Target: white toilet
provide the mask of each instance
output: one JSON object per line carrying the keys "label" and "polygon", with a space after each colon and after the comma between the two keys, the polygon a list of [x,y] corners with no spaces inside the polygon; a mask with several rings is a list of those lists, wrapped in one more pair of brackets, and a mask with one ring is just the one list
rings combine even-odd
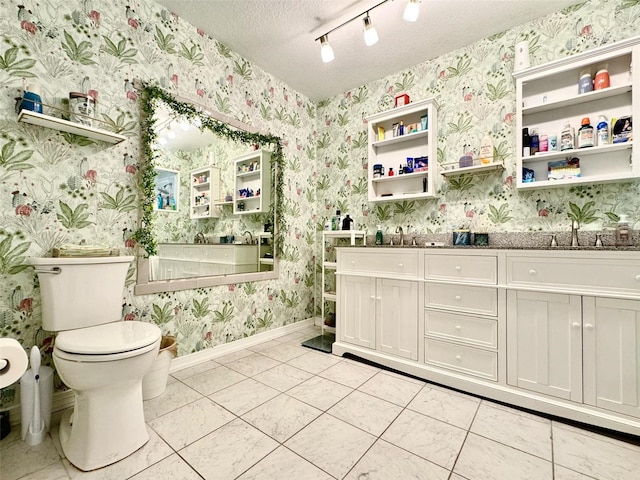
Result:
{"label": "white toilet", "polygon": [[161,331],[155,324],[133,321],[122,321],[122,295],[127,272],[133,257],[29,258],[39,277],[42,302],[43,329],[59,333],[55,341],[53,357],[57,372],[64,382],[75,394],[75,409],[63,417],[60,426],[60,441],[66,457],[75,467],[86,471],[109,465],[130,455],[149,440],[143,413],[142,378],[151,368],[157,356],[161,339]]}

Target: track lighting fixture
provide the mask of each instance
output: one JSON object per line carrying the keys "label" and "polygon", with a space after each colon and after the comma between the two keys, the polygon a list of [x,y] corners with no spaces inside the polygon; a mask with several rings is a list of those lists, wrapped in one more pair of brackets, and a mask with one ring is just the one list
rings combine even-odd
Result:
{"label": "track lighting fixture", "polygon": [[321,53],[322,61],[325,63],[331,62],[335,58],[333,50],[331,46],[328,41],[328,34],[320,36],[321,48]]}
{"label": "track lighting fixture", "polygon": [[363,20],[364,26],[364,40],[366,46],[371,46],[377,43],[379,39],[378,34],[374,26],[372,25],[370,17],[368,11],[366,15]]}
{"label": "track lighting fixture", "polygon": [[420,9],[419,4],[419,0],[409,0],[405,8],[403,15],[403,20],[409,22],[416,22],[418,18]]}
{"label": "track lighting fixture", "polygon": [[[390,0],[383,0],[378,3],[362,14],[357,15],[347,20],[341,24],[328,31],[315,40],[321,42],[321,57],[323,62],[327,63],[332,61],[335,57],[333,50],[328,41],[328,35],[334,31],[363,16],[363,27],[364,39],[366,46],[371,46],[377,43],[379,39],[377,31],[373,25],[369,16],[369,12]],[[420,0],[408,0],[403,15],[403,20],[410,22],[416,22],[418,17],[420,8],[419,4]]]}

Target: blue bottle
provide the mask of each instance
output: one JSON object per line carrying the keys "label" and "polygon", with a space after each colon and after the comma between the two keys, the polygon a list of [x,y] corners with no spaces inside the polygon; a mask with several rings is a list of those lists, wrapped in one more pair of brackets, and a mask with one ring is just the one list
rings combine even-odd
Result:
{"label": "blue bottle", "polygon": [[599,118],[599,122],[597,125],[597,145],[605,145],[610,143],[609,136],[609,129],[608,124],[605,117],[602,114]]}

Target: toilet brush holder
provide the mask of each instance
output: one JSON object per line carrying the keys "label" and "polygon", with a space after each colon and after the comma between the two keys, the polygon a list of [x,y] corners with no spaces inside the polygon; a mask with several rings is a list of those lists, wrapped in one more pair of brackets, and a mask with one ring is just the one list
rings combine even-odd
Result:
{"label": "toilet brush holder", "polygon": [[[36,382],[34,373],[32,368],[28,369],[23,375],[20,380],[21,402],[21,437],[28,445],[32,446],[37,445],[42,442],[50,427],[53,389],[53,368],[42,365],[39,369],[38,389],[36,389]],[[39,401],[36,401],[35,390],[39,390]],[[37,405],[39,403],[39,412],[33,412]],[[34,422],[34,418],[39,419]]]}

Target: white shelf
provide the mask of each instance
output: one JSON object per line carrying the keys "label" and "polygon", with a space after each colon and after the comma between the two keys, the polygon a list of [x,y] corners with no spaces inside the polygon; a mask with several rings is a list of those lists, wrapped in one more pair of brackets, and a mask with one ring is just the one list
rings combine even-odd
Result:
{"label": "white shelf", "polygon": [[399,174],[401,175],[396,174],[392,176],[388,176],[371,179],[373,184],[391,182],[401,182],[406,181],[408,177],[428,176],[429,171],[421,171],[419,172],[415,172],[407,174]]}
{"label": "white shelf", "polygon": [[588,102],[616,96],[631,92],[632,86],[629,84],[616,87],[612,87],[576,95],[565,99],[522,108],[522,114],[526,115],[563,108]]}
{"label": "white shelf", "polygon": [[372,144],[374,148],[378,148],[396,144],[413,140],[418,138],[427,137],[428,135],[428,130],[420,131],[398,136],[383,140],[374,142]]}
{"label": "white shelf", "polygon": [[[640,74],[638,69],[631,69],[631,65],[640,63],[640,36],[589,50],[582,53],[515,73],[516,85],[516,187],[522,190],[543,189],[628,181],[640,177],[640,151],[634,147],[633,142],[614,143],[585,148],[541,153],[529,156],[523,156],[522,128],[536,129],[539,135],[557,135],[558,149],[561,145],[561,133],[567,123],[572,127],[577,138],[582,118],[588,118],[595,129],[601,115],[609,121],[609,130],[613,129],[612,119],[630,115],[634,118],[640,117],[640,92],[631,87],[640,84]],[[610,87],[585,93],[578,94],[578,80],[582,71],[587,70],[594,74],[602,64],[607,64],[610,80]],[[563,180],[548,180],[548,162],[556,161],[574,157],[579,159],[580,177]],[[532,170],[535,182],[524,182],[523,169]],[[611,133],[608,141],[614,142]]]}
{"label": "white shelf", "polygon": [[61,131],[78,135],[112,144],[116,144],[123,141],[127,138],[123,135],[65,120],[39,113],[22,109],[18,115],[18,122],[21,122]]}
{"label": "white shelf", "polygon": [[441,175],[448,177],[452,177],[464,175],[473,174],[485,173],[495,171],[503,171],[505,167],[502,161],[488,164],[475,165],[468,167],[458,167],[446,170],[441,170]]}
{"label": "white shelf", "polygon": [[[368,202],[394,202],[408,200],[427,199],[436,198],[438,165],[437,160],[437,102],[431,98],[370,115],[366,119],[368,126]],[[408,164],[407,159],[414,159],[427,157],[428,169],[400,175],[398,167]],[[403,124],[405,129],[411,128],[414,132],[393,137],[393,133],[395,124]],[[373,165],[382,165],[386,176],[373,178]],[[421,130],[423,117],[427,117],[427,125]],[[393,176],[387,176],[391,168],[396,172]],[[422,183],[426,178],[426,188]],[[415,132],[413,125],[418,128]]]}
{"label": "white shelf", "polygon": [[[327,311],[331,311],[331,308],[327,310],[327,301],[334,304],[337,302],[337,296],[335,291],[324,291],[328,279],[336,283],[335,272],[337,269],[337,263],[335,259],[335,248],[329,259],[327,258],[328,250],[327,245],[335,246],[336,239],[348,239],[350,244],[355,247],[359,242],[362,246],[366,245],[366,230],[323,230],[322,257],[322,281],[321,286],[322,290],[321,313],[321,330],[323,334],[326,332],[335,332],[334,327],[328,327],[325,323]],[[333,310],[335,313],[335,304]],[[337,318],[336,321],[341,321]]]}
{"label": "white shelf", "polygon": [[[244,215],[268,212],[270,207],[271,199],[271,180],[270,176],[271,168],[271,152],[264,150],[256,150],[234,159],[234,178],[233,211],[234,215]],[[245,197],[240,197],[240,190],[247,189],[253,190],[255,196]],[[241,202],[245,202],[245,210],[240,210],[237,205]],[[261,195],[256,195],[259,189]]]}
{"label": "white shelf", "polygon": [[581,157],[587,155],[599,155],[605,153],[610,153],[625,150],[632,150],[632,142],[623,142],[625,143],[612,144],[576,149],[548,153],[544,153],[532,156],[522,157],[523,164],[544,161],[563,159],[567,157]]}
{"label": "white shelf", "polygon": [[[220,215],[220,203],[212,200],[220,197],[220,170],[218,167],[206,166],[191,171],[189,176],[190,188],[190,218],[195,219],[218,218]],[[204,194],[204,199],[199,201],[205,203],[197,203],[197,198],[201,198]],[[207,181],[200,181],[205,175]]]}

